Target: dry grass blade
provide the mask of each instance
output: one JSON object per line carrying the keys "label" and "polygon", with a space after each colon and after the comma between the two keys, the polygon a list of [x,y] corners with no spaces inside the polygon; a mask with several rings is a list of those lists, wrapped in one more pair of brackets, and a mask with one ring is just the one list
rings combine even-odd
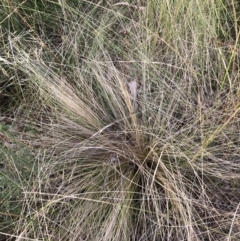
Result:
{"label": "dry grass blade", "polygon": [[114,6],[126,6],[131,7],[142,11],[146,8],[143,6],[139,6],[131,4],[130,4],[127,2],[121,2],[111,5]]}

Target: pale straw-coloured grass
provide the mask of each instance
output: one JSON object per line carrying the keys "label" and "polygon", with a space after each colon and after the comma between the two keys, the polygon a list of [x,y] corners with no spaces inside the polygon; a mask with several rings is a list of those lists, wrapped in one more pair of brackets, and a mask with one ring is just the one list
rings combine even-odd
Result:
{"label": "pale straw-coloured grass", "polygon": [[[230,17],[233,10],[229,9],[220,1],[181,1],[174,3],[169,1],[125,2],[94,3],[87,1],[69,3],[65,1],[55,3],[58,16],[48,15],[49,19],[58,21],[59,30],[52,39],[40,20],[38,30],[31,21],[39,19],[22,12],[20,7],[14,10],[24,25],[30,27],[27,33],[11,33],[5,48],[0,60],[13,79],[21,73],[20,79],[14,83],[22,92],[21,102],[7,119],[11,125],[9,132],[15,137],[16,143],[23,144],[31,153],[35,165],[34,176],[21,185],[21,212],[16,220],[16,228],[8,232],[18,240],[79,240],[96,241],[119,240],[124,241],[193,240],[236,240],[240,238],[239,193],[239,116],[238,45],[237,18],[234,14],[235,37],[221,18]],[[43,14],[35,9],[36,16]]]}

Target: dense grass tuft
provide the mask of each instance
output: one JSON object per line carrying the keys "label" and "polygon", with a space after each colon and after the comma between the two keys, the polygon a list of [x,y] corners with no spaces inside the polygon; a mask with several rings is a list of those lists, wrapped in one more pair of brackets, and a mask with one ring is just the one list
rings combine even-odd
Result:
{"label": "dense grass tuft", "polygon": [[38,240],[105,241],[109,240],[133,241],[186,240],[191,241],[240,240],[240,147],[239,131],[240,126],[239,37],[238,4],[233,1],[227,4],[223,1],[206,0],[198,1],[131,1],[127,2],[109,1],[47,1],[2,1],[0,5],[1,21],[0,30],[1,70],[0,168],[0,235],[7,240]]}

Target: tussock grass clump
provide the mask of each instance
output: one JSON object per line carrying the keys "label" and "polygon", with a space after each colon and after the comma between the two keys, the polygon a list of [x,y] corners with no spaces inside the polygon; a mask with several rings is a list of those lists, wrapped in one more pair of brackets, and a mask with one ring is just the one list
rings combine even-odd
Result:
{"label": "tussock grass clump", "polygon": [[[222,22],[222,16],[228,17],[236,7],[233,3],[231,11],[220,1],[205,1],[171,2],[167,1],[125,2],[94,3],[87,1],[52,1],[44,13],[48,1],[44,1],[38,6],[36,2],[33,9],[23,2],[11,14],[20,20],[25,29],[20,26],[15,32],[6,33],[9,37],[0,60],[3,64],[3,74],[11,76],[21,93],[14,92],[21,104],[13,105],[10,112],[4,112],[3,123],[8,122],[9,130],[18,146],[24,145],[32,159],[31,174],[28,179],[19,174],[21,182],[19,206],[22,210],[18,214],[14,228],[7,232],[0,230],[4,234],[17,240],[147,240],[239,240],[240,233],[239,199],[240,195],[239,140],[239,117],[240,103],[238,57],[238,44],[239,34],[236,27],[234,36],[230,34],[231,27]],[[57,30],[54,37],[46,26],[44,14]],[[23,173],[29,173],[29,169],[15,165]],[[3,3],[5,8],[12,9],[13,3]],[[8,28],[3,24],[3,33]],[[13,152],[12,146],[7,147]]]}

